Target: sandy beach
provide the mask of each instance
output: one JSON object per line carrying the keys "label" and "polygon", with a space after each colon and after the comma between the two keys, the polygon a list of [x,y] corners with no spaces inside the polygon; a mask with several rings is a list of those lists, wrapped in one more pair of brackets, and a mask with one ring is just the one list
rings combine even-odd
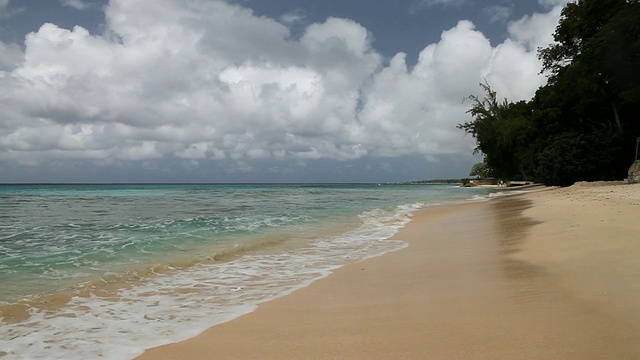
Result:
{"label": "sandy beach", "polygon": [[291,294],[263,304],[254,312],[212,328],[199,336],[185,341],[148,350],[139,359],[640,359],[640,186],[617,183],[580,183],[568,188],[546,189],[480,203],[434,207],[415,214],[412,222],[394,237],[409,243],[407,248],[340,268],[331,275]]}

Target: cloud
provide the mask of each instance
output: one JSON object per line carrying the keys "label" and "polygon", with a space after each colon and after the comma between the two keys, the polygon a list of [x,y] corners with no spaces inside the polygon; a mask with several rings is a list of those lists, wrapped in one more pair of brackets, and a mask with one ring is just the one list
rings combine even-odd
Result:
{"label": "cloud", "polygon": [[306,14],[303,11],[298,9],[299,10],[292,11],[284,14],[280,17],[280,21],[284,24],[289,25],[293,25],[298,24],[305,21],[307,18]]}
{"label": "cloud", "polygon": [[48,23],[26,37],[24,55],[16,46],[1,44],[14,55],[0,57],[0,104],[4,114],[0,119],[0,163],[24,166],[89,163],[100,167],[139,162],[147,165],[178,163],[184,171],[191,171],[201,164],[217,164],[226,172],[256,171],[257,163],[269,164],[269,168],[289,169],[310,162],[382,158],[417,157],[436,163],[455,155],[469,154],[475,144],[454,126],[468,119],[462,98],[479,91],[478,83],[488,80],[501,95],[513,100],[528,99],[544,81],[534,49],[549,40],[560,10],[525,17],[509,25],[509,39],[495,47],[467,20],[443,32],[439,42],[426,46],[414,68],[408,68],[404,54],[399,53],[388,63],[372,48],[370,31],[350,19],[334,18],[307,26],[299,37],[292,38],[289,28],[276,20],[254,15],[250,9],[220,1],[187,0],[112,0],[106,8],[106,33],[94,36],[82,27],[66,29]]}
{"label": "cloud", "polygon": [[568,3],[574,1],[572,0],[538,0],[539,4],[540,4],[547,8],[552,8],[557,6],[561,6],[563,7]]}
{"label": "cloud", "polygon": [[10,6],[10,0],[0,0],[0,19],[4,18],[8,18],[25,10],[24,9],[24,8]]}
{"label": "cloud", "polygon": [[83,10],[88,8],[92,5],[86,0],[60,0],[62,5],[65,6],[74,8],[78,10]]}
{"label": "cloud", "polygon": [[5,71],[5,72],[10,71],[14,69],[20,65],[23,60],[24,55],[21,48],[16,44],[8,43],[4,43],[0,41],[0,72]]}
{"label": "cloud", "polygon": [[509,19],[513,13],[513,3],[509,6],[499,5],[494,5],[486,7],[482,11],[484,15],[488,18],[490,22],[498,22],[505,21]]}
{"label": "cloud", "polygon": [[418,5],[419,8],[428,8],[438,6],[450,6],[457,7],[461,6],[466,3],[466,0],[421,0]]}
{"label": "cloud", "polygon": [[[510,38],[519,43],[522,44],[532,51],[538,48],[547,46],[553,42],[553,33],[558,23],[563,5],[557,5],[546,13],[536,13],[531,15],[527,15],[509,24],[508,31]],[[564,3],[567,1],[560,1]]]}

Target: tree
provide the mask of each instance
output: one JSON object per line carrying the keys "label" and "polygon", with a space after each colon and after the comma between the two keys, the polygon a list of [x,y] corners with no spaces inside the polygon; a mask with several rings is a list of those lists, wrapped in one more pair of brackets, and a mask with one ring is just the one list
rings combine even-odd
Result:
{"label": "tree", "polygon": [[623,179],[629,165],[634,161],[636,140],[640,134],[640,0],[577,0],[566,5],[554,35],[555,43],[538,52],[544,68],[549,75],[549,82],[538,90],[531,101],[511,103],[505,99],[501,102],[487,83],[481,85],[486,97],[469,96],[473,103],[468,111],[474,119],[457,126],[475,137],[477,145],[475,151],[483,153],[487,164],[498,178],[531,179],[550,185],[569,185],[576,181]]}
{"label": "tree", "polygon": [[538,52],[545,69],[550,73],[549,84],[537,92],[534,101],[538,117],[534,121],[537,131],[547,135],[547,141],[539,141],[540,151],[553,146],[553,138],[563,138],[562,133],[570,133],[591,140],[585,145],[589,150],[582,154],[582,159],[598,166],[587,173],[574,173],[573,180],[608,179],[614,174],[621,179],[633,158],[634,140],[640,133],[640,2],[636,0],[579,0],[565,5],[558,27],[553,35],[556,43]]}
{"label": "tree", "polygon": [[549,84],[562,86],[563,82],[569,82],[574,90],[572,94],[583,99],[583,106],[590,99],[590,108],[595,111],[583,112],[584,116],[589,115],[587,121],[615,131],[625,131],[624,127],[632,127],[638,131],[638,120],[628,118],[638,113],[640,102],[640,2],[636,0],[580,0],[567,4],[562,11],[561,18],[554,34],[555,43],[539,51],[539,56],[543,63],[543,68],[550,73]]}
{"label": "tree", "polygon": [[535,175],[538,180],[546,184],[552,185],[567,186],[573,184],[576,180],[588,181],[620,179],[620,174],[616,173],[616,168],[611,166],[612,157],[619,152],[619,140],[609,132],[585,134],[570,132],[564,132],[549,139],[545,146],[538,154],[538,164]]}
{"label": "tree", "polygon": [[474,153],[481,153],[485,155],[484,162],[492,171],[493,176],[504,179],[522,179],[526,176],[519,157],[523,150],[522,146],[528,134],[529,123],[528,118],[529,108],[526,102],[511,103],[506,99],[498,101],[496,92],[492,90],[488,83],[480,83],[481,87],[485,93],[484,99],[474,95],[469,96],[474,105],[466,112],[474,116],[473,120],[457,125],[457,127],[472,135],[476,140],[476,146]]}
{"label": "tree", "polygon": [[473,165],[469,174],[469,176],[475,176],[479,178],[485,178],[492,177],[492,169],[487,165],[486,160],[485,161],[477,163]]}

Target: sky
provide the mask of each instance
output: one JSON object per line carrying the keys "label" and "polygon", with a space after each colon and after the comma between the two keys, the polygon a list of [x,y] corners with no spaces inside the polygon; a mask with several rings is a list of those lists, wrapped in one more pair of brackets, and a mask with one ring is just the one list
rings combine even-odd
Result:
{"label": "sky", "polygon": [[467,176],[472,164],[482,159],[473,153],[476,141],[455,126],[470,119],[468,95],[482,95],[479,83],[487,82],[501,97],[511,101],[528,100],[546,81],[536,49],[550,45],[564,0],[77,0],[0,0],[0,183],[37,182],[390,182]]}

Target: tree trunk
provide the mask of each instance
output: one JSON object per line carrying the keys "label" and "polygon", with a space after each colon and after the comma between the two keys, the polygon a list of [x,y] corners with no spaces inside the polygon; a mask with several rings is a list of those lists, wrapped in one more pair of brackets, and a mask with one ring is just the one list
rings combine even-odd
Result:
{"label": "tree trunk", "polygon": [[618,129],[618,131],[622,131],[622,128],[619,116],[618,110],[614,102],[611,102],[612,107],[614,116]]}

